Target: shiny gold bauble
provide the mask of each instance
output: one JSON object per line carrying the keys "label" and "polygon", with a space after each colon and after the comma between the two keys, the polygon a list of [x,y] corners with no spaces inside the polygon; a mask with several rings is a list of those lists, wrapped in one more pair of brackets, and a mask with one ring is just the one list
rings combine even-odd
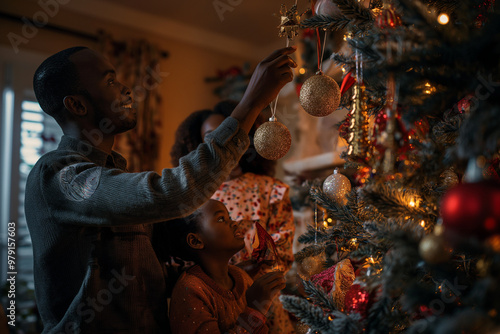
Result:
{"label": "shiny gold bauble", "polygon": [[254,137],[254,143],[257,153],[266,159],[271,160],[276,160],[282,158],[289,150],[291,146],[291,135],[287,127],[272,117],[270,121],[263,124],[256,130]]}
{"label": "shiny gold bauble", "polygon": [[312,116],[323,117],[332,113],[339,107],[341,96],[339,87],[336,81],[330,77],[321,73],[319,73],[307,79],[303,84],[300,91],[299,101],[304,110]]}
{"label": "shiny gold bauble", "polygon": [[298,263],[298,273],[301,278],[308,281],[310,277],[323,271],[323,264],[325,260],[325,252],[320,253],[320,254],[303,259],[302,262]]}
{"label": "shiny gold bauble", "polygon": [[437,235],[431,234],[426,236],[420,241],[419,248],[419,253],[426,262],[430,264],[438,264],[446,262],[450,259],[452,250],[442,235]]}
{"label": "shiny gold bauble", "polygon": [[326,178],[323,184],[323,191],[326,195],[337,203],[343,205],[347,205],[347,200],[346,196],[351,190],[351,184],[348,178],[342,174],[338,173],[338,169],[336,168],[333,174]]}

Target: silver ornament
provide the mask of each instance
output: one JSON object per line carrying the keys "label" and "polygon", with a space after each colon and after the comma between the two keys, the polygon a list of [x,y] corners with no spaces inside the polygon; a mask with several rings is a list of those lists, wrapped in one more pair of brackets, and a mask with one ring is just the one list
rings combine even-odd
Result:
{"label": "silver ornament", "polygon": [[351,191],[351,184],[348,178],[342,174],[338,173],[338,168],[336,168],[333,174],[326,178],[323,184],[323,192],[330,198],[336,202],[342,205],[346,205],[347,201],[346,195]]}

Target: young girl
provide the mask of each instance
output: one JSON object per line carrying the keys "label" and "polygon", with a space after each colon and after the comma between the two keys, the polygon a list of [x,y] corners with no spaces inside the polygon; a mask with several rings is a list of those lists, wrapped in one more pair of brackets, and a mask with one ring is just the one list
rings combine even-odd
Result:
{"label": "young girl", "polygon": [[253,282],[246,272],[235,266],[229,265],[230,258],[245,246],[244,235],[238,227],[237,223],[229,218],[229,214],[223,203],[215,200],[210,200],[188,217],[157,225],[156,235],[163,239],[163,243],[156,242],[159,256],[165,253],[165,246],[167,246],[171,255],[197,263],[181,275],[174,288],[170,305],[170,323],[173,334],[206,333],[268,333],[265,315],[271,306],[272,300],[285,286],[283,272],[269,272]]}
{"label": "young girl", "polygon": [[[256,153],[255,149],[251,144],[247,152],[240,160],[238,165],[230,174],[227,180],[217,189],[212,198],[221,201],[229,211],[231,219],[237,221],[245,234],[245,247],[231,258],[230,263],[244,269],[254,280],[272,270],[272,266],[266,266],[266,261],[255,262],[252,258],[252,242],[256,231],[253,223],[257,221],[274,239],[278,255],[280,259],[280,266],[286,274],[291,267],[294,259],[292,249],[295,227],[288,185],[273,177],[276,163],[275,161],[266,160]],[[193,150],[204,141],[205,136],[216,129],[231,113],[237,105],[234,101],[227,100],[218,103],[212,110],[202,110],[193,113],[183,121],[176,132],[176,140],[171,152],[173,166],[178,166],[181,158]],[[267,323],[270,334],[295,334],[291,320],[276,297],[267,316]],[[266,121],[261,113],[249,134],[251,141],[259,124]]]}

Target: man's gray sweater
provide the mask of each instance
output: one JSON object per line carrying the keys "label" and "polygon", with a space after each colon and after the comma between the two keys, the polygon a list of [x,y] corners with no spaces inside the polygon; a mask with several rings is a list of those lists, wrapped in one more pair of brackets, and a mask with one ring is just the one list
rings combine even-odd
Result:
{"label": "man's gray sweater", "polygon": [[39,311],[44,325],[44,333],[168,333],[165,267],[156,257],[151,244],[152,224],[189,214],[209,198],[236,165],[248,146],[248,137],[234,118],[228,118],[192,153],[181,159],[179,167],[162,171],[161,175],[154,172],[126,173],[126,160],[115,152],[110,155],[75,138],[64,136],[57,150],[48,153],[41,157],[29,175],[26,187],[25,211],[33,245],[34,257],[35,292]]}

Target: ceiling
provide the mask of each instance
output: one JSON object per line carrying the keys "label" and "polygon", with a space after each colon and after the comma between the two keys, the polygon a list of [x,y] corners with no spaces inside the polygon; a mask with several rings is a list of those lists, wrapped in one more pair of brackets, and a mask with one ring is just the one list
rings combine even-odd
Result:
{"label": "ceiling", "polygon": [[282,1],[278,0],[183,0],[175,1],[153,0],[104,0],[117,5],[125,6],[135,10],[170,19],[195,27],[201,30],[206,30],[236,39],[244,40],[254,45],[270,44],[278,40],[276,27],[280,24],[279,12]]}
{"label": "ceiling", "polygon": [[[278,37],[278,26],[280,22],[279,12],[282,3],[290,5],[294,5],[294,0],[180,0],[176,1],[158,0],[75,0],[69,2],[66,6],[72,9],[92,16],[99,17],[104,13],[116,13],[112,16],[106,14],[106,19],[163,35],[172,38],[183,39],[188,42],[201,44],[227,52],[242,56],[259,59],[273,49],[284,46],[286,41]],[[309,6],[309,0],[301,0],[298,4],[299,12],[304,12]]]}

